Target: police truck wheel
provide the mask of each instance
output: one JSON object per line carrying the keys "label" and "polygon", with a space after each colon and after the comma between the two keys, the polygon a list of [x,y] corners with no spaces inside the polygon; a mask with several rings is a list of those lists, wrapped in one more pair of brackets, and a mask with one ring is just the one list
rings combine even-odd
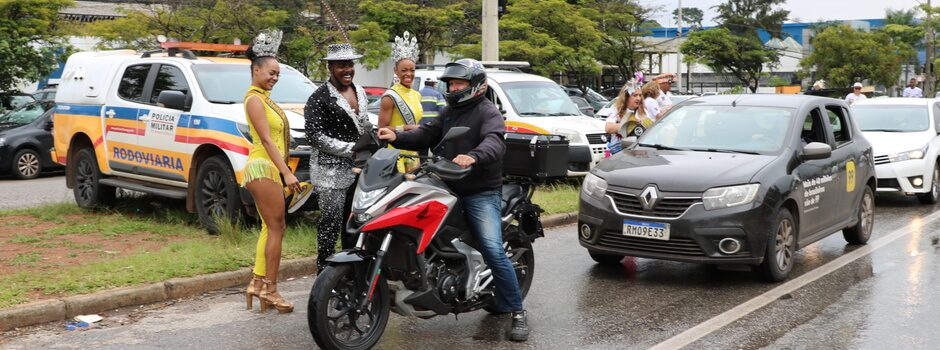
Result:
{"label": "police truck wheel", "polygon": [[111,186],[103,185],[99,182],[102,177],[101,173],[98,167],[96,158],[93,150],[89,148],[79,150],[74,159],[75,165],[67,168],[74,173],[69,176],[75,179],[75,185],[73,188],[73,193],[78,206],[85,209],[92,209],[113,204],[116,196],[116,189]]}
{"label": "police truck wheel", "polygon": [[201,223],[211,234],[218,234],[220,230],[217,220],[226,220],[230,222],[235,222],[240,219],[241,207],[241,202],[234,174],[229,164],[220,156],[214,156],[205,160],[199,167],[195,181],[195,207]]}
{"label": "police truck wheel", "polygon": [[869,240],[873,228],[874,214],[874,196],[870,187],[866,186],[863,194],[858,211],[857,223],[854,226],[843,229],[843,235],[847,242],[851,244],[864,244]]}
{"label": "police truck wheel", "polygon": [[35,150],[29,149],[24,149],[19,151],[14,155],[13,160],[12,173],[19,179],[32,179],[38,177],[42,169],[40,156]]}

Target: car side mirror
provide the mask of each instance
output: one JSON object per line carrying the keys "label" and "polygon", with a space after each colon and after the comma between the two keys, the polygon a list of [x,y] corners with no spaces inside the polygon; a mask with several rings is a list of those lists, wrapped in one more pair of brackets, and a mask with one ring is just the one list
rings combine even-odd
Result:
{"label": "car side mirror", "polygon": [[830,157],[832,152],[831,146],[827,144],[818,142],[812,142],[803,147],[802,160],[812,160],[825,159]]}
{"label": "car side mirror", "polygon": [[171,90],[165,90],[160,92],[157,99],[157,104],[162,107],[172,109],[181,110],[186,111],[186,96],[183,92]]}
{"label": "car side mirror", "polygon": [[45,122],[44,126],[43,126],[45,130],[50,131],[53,129],[54,125],[53,121],[51,120]]}
{"label": "car side mirror", "polygon": [[630,136],[621,140],[621,145],[622,149],[627,149],[633,147],[637,142],[637,137],[635,136]]}

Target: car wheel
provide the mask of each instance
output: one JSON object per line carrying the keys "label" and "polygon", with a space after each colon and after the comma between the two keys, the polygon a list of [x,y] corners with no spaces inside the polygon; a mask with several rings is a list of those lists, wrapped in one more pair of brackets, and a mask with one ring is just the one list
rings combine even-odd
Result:
{"label": "car wheel", "polygon": [[940,183],[937,182],[940,181],[940,164],[936,164],[933,170],[931,184],[931,188],[930,192],[922,194],[918,194],[918,198],[921,203],[926,204],[936,204],[940,199]]}
{"label": "car wheel", "polygon": [[74,158],[75,166],[67,168],[74,173],[69,176],[75,179],[75,184],[73,188],[73,193],[78,206],[85,209],[92,209],[113,204],[116,197],[116,187],[100,184],[100,180],[102,176],[93,150],[89,148],[79,150]]}
{"label": "car wheel", "polygon": [[759,270],[763,279],[769,282],[778,282],[787,278],[792,269],[795,257],[794,256],[798,228],[791,212],[784,208],[778,214],[775,226],[771,232],[772,234],[767,244],[763,261],[759,266]]}
{"label": "car wheel", "polygon": [[620,265],[624,257],[623,255],[608,254],[600,253],[589,251],[590,257],[596,262],[602,265]]}
{"label": "car wheel", "polygon": [[864,244],[869,240],[873,228],[874,216],[874,198],[873,193],[870,187],[866,186],[863,194],[858,212],[857,222],[854,226],[843,229],[843,234],[846,241],[852,244]]}
{"label": "car wheel", "polygon": [[240,219],[241,210],[242,206],[237,183],[232,170],[228,163],[219,156],[214,156],[205,160],[199,167],[195,181],[195,206],[200,221],[210,234],[217,234],[221,231],[216,218],[233,222]]}
{"label": "car wheel", "polygon": [[19,179],[32,179],[38,177],[42,169],[40,156],[35,150],[29,149],[24,149],[19,151],[14,155],[12,173]]}

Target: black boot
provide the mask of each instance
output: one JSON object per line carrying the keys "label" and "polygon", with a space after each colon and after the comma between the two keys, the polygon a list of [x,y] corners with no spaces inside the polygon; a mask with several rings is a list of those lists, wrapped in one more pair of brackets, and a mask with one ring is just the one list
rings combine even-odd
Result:
{"label": "black boot", "polygon": [[509,339],[513,341],[523,342],[527,340],[529,334],[529,330],[527,322],[526,310],[521,311],[515,311],[511,313],[512,322],[511,327],[508,334]]}

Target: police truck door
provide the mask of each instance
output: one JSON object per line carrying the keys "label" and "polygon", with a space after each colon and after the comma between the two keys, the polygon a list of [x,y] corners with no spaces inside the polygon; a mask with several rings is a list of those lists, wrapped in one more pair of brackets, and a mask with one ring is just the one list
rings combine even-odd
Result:
{"label": "police truck door", "polygon": [[138,167],[144,157],[144,153],[138,143],[138,135],[143,133],[143,123],[140,119],[148,113],[148,107],[149,97],[147,87],[151,82],[156,72],[152,63],[129,65],[123,71],[115,96],[108,99],[111,103],[105,105],[103,110],[102,123],[103,136],[105,143],[104,149],[109,168],[113,171],[131,174],[138,174]]}
{"label": "police truck door", "polygon": [[145,130],[140,139],[140,144],[147,151],[146,159],[141,170],[146,175],[167,180],[186,182],[185,171],[187,163],[193,150],[184,149],[186,144],[176,142],[177,128],[182,115],[186,112],[182,110],[170,108],[158,104],[158,97],[162,91],[178,91],[187,96],[187,106],[183,109],[188,109],[191,105],[191,92],[186,77],[181,69],[174,65],[165,63],[159,65],[151,91],[149,103],[153,105],[150,109],[148,114],[142,118]]}

